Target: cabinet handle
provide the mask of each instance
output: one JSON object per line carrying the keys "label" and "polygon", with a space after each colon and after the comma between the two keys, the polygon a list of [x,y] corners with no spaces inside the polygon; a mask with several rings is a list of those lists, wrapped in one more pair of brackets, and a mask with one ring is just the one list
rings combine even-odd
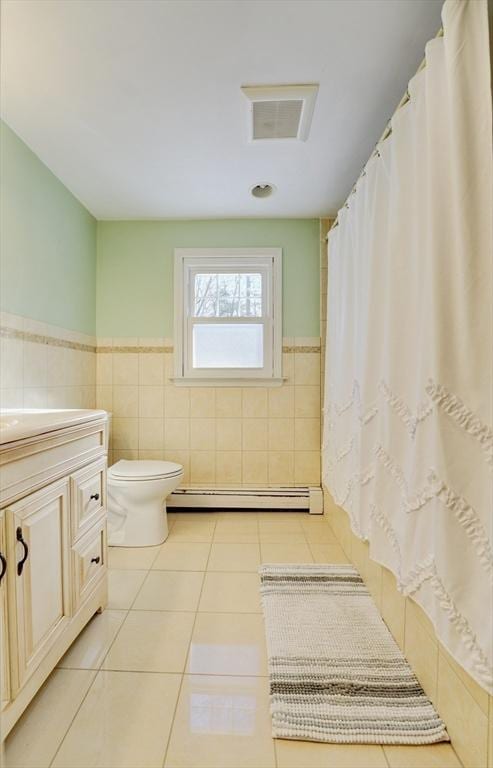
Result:
{"label": "cabinet handle", "polygon": [[90,500],[93,500],[98,501],[100,497],[100,495],[99,493],[95,493],[90,496]]}
{"label": "cabinet handle", "polygon": [[6,559],[2,553],[0,553],[1,570],[0,573],[0,582],[1,582],[6,572],[7,567],[7,563]]}
{"label": "cabinet handle", "polygon": [[100,556],[95,557],[91,558],[91,563],[93,563],[98,564],[100,561]]}
{"label": "cabinet handle", "polygon": [[20,577],[23,571],[24,565],[28,557],[29,551],[28,546],[23,537],[22,528],[19,526],[16,530],[16,538],[19,543],[21,543],[24,549],[24,554],[22,559],[18,562],[17,567],[17,572]]}

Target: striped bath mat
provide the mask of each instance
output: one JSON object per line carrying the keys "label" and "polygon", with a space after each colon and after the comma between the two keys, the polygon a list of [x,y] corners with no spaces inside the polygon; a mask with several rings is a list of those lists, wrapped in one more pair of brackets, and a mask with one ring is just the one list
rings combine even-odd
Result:
{"label": "striped bath mat", "polygon": [[399,744],[427,744],[449,740],[445,727],[379,614],[359,573],[350,565],[265,565],[260,568],[262,601],[267,639],[273,731],[273,737],[344,743]]}

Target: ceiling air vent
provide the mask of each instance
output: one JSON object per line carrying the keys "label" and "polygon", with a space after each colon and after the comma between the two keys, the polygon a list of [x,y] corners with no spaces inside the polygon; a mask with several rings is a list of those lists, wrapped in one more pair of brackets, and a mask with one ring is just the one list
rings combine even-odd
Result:
{"label": "ceiling air vent", "polygon": [[250,102],[249,125],[249,132],[250,140],[293,139],[307,141],[319,85],[314,85],[250,86],[242,87],[242,91]]}

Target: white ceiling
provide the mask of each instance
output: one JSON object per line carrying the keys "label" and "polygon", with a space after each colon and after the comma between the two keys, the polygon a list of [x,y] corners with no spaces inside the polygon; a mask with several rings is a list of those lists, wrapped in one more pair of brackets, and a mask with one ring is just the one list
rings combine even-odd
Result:
{"label": "white ceiling", "polygon": [[[1,116],[97,218],[171,218],[287,216],[311,217],[335,212],[341,205],[422,58],[426,41],[434,36],[440,25],[441,0],[48,0],[2,0]],[[239,89],[246,84],[320,83],[309,141],[247,143],[247,101]],[[250,186],[266,181],[278,188],[272,198],[259,200],[249,196]]]}

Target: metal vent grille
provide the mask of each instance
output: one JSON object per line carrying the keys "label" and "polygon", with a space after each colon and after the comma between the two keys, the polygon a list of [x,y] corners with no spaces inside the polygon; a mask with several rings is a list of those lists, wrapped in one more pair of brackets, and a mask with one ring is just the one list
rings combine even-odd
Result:
{"label": "metal vent grille", "polygon": [[302,99],[297,100],[259,101],[253,101],[253,140],[268,139],[298,138],[301,117],[304,103]]}

